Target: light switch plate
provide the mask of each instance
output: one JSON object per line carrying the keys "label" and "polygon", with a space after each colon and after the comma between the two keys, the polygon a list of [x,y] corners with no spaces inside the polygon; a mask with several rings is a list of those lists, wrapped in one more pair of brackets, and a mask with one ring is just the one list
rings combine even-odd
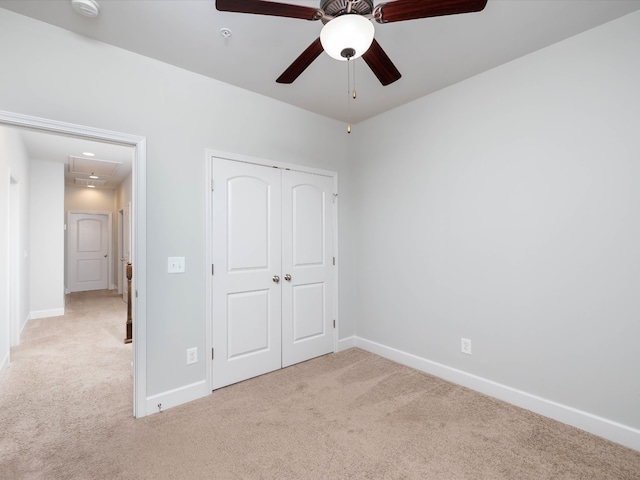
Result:
{"label": "light switch plate", "polygon": [[168,273],[185,273],[185,257],[168,257]]}

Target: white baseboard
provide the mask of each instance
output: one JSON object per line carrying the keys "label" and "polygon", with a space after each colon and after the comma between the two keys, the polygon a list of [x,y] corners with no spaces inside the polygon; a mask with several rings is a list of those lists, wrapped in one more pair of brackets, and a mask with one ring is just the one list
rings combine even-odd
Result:
{"label": "white baseboard", "polygon": [[[211,389],[207,387],[207,382],[204,380],[198,382],[165,392],[148,397],[146,401],[146,415],[157,413],[168,409],[200,398],[211,394]],[[159,406],[161,404],[161,410]]]}
{"label": "white baseboard", "polygon": [[346,338],[338,340],[338,352],[352,348],[356,346],[355,344],[356,338],[355,336],[351,336]]}
{"label": "white baseboard", "polygon": [[30,319],[30,315],[27,315],[27,316],[24,321],[19,324],[19,328],[17,334],[18,335],[11,335],[11,348],[16,347],[20,345],[22,341],[22,336],[25,329]]}
{"label": "white baseboard", "polygon": [[21,326],[18,335],[18,346],[22,341],[22,336],[25,329],[31,317],[32,316],[28,315],[27,316]]}
{"label": "white baseboard", "polygon": [[29,316],[29,319],[34,319],[51,317],[62,316],[66,313],[64,308],[59,308],[57,309],[46,310],[36,311],[32,311]]}
{"label": "white baseboard", "polygon": [[[354,346],[424,372],[504,401],[607,439],[635,450],[640,451],[640,430],[549,400],[457,369],[359,337],[350,337],[344,340],[345,346],[353,342]],[[340,346],[342,351],[342,340]]]}
{"label": "white baseboard", "polygon": [[6,373],[8,369],[10,361],[10,354],[8,351],[7,353],[0,363],[0,378],[2,378]]}

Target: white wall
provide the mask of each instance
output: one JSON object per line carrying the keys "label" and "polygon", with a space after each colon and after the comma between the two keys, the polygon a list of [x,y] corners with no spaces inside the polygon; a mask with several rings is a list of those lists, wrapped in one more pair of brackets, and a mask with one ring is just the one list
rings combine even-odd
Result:
{"label": "white wall", "polygon": [[128,204],[128,203],[133,201],[132,186],[132,174],[129,174],[121,183],[118,187],[115,192],[115,209],[116,213],[119,209],[125,208]]}
{"label": "white wall", "polygon": [[29,293],[30,277],[30,221],[31,217],[30,206],[30,164],[26,150],[22,146],[20,155],[15,158],[19,159],[13,162],[11,175],[16,182],[12,187],[17,190],[17,195],[14,195],[14,200],[17,200],[17,213],[18,219],[16,244],[13,253],[16,282],[12,287],[14,298],[17,302],[18,327],[14,333],[12,341],[16,345],[20,343],[20,336],[29,319],[30,311],[30,297]]}
{"label": "white wall", "polygon": [[10,310],[9,305],[10,297],[9,284],[10,280],[9,257],[10,195],[10,171],[7,159],[4,155],[6,147],[6,134],[4,130],[0,132],[1,143],[0,144],[0,255],[0,288],[0,374],[6,369],[9,363],[10,343]]}
{"label": "white wall", "polygon": [[[465,81],[363,123],[354,133],[358,140],[354,155],[358,170],[357,195],[359,216],[358,307],[356,332],[363,344],[428,360],[424,364],[456,375],[461,371],[564,406],[569,417],[575,409],[586,419],[591,415],[625,427],[640,450],[640,302],[640,142],[640,11]],[[472,356],[460,354],[461,336],[472,340]]]}
{"label": "white wall", "polygon": [[30,318],[37,318],[64,315],[64,165],[61,163],[37,160],[30,160],[31,210],[30,236],[31,240],[30,283]]}
{"label": "white wall", "polygon": [[94,188],[65,186],[64,191],[65,204],[64,202],[65,218],[68,211],[73,210],[78,211],[101,212],[115,212],[116,198],[116,194],[115,190]]}
{"label": "white wall", "polygon": [[118,253],[118,248],[120,235],[119,226],[119,209],[126,210],[130,202],[133,202],[132,180],[132,173],[126,178],[124,179],[115,191],[115,206],[113,235],[114,255],[113,254],[114,263],[113,267],[114,275],[118,276],[113,283],[117,287],[119,282],[124,282],[123,288],[127,287],[123,277],[126,272],[122,273],[119,269],[122,267]]}
{"label": "white wall", "polygon": [[[0,109],[147,137],[147,246],[148,283],[147,396],[161,395],[204,380],[204,363],[186,367],[185,348],[205,346],[205,302],[204,185],[206,148],[339,171],[340,177],[340,338],[357,337],[469,374],[635,429],[640,427],[637,400],[640,396],[638,306],[633,297],[639,286],[638,167],[639,74],[640,14],[634,14],[498,68],[358,125],[351,136],[344,135],[344,125],[240,89],[87,39],[0,9],[0,58],[4,59],[0,87]],[[169,276],[166,272],[167,256],[186,256],[188,268],[185,275]],[[459,354],[461,336],[473,340],[473,356]]]}
{"label": "white wall", "polygon": [[[342,188],[348,188],[347,141],[343,124],[154,60],[127,52],[0,9],[0,54],[3,64],[0,80],[0,110],[8,111],[142,136],[147,138],[147,250],[147,396],[162,395],[205,380],[205,354],[197,365],[186,365],[185,349],[196,346],[205,351],[205,279],[209,269],[205,263],[205,153],[207,148],[338,171]],[[166,269],[168,256],[184,256],[188,261],[185,275],[168,275]],[[353,320],[343,315],[340,319],[340,336],[351,336],[354,331]],[[341,232],[347,239],[350,219],[340,211]],[[341,269],[340,287],[346,289],[350,276],[343,277]],[[349,299],[343,294],[340,300],[341,309]],[[318,138],[331,138],[330,142],[318,142]]]}
{"label": "white wall", "polygon": [[[19,335],[27,322],[29,314],[29,297],[28,293],[29,277],[28,263],[29,247],[29,169],[28,156],[18,130],[0,126],[0,206],[0,273],[0,329],[2,333],[0,341],[0,371],[8,359],[9,345],[19,344]],[[11,308],[15,309],[17,324],[12,325],[9,316]],[[13,298],[13,307],[11,307],[10,291]],[[8,241],[11,234],[13,242]],[[13,250],[9,251],[10,243]],[[12,277],[10,285],[10,273]]]}
{"label": "white wall", "polygon": [[[68,211],[72,210],[94,212],[112,212],[112,267],[113,271],[112,286],[117,286],[117,279],[119,260],[117,249],[119,232],[118,231],[118,210],[126,207],[128,203],[132,201],[132,174],[123,180],[116,190],[108,189],[92,189],[84,187],[65,186],[65,222],[68,217]],[[67,239],[65,234],[65,285],[67,285],[68,276],[68,268],[66,255]]]}

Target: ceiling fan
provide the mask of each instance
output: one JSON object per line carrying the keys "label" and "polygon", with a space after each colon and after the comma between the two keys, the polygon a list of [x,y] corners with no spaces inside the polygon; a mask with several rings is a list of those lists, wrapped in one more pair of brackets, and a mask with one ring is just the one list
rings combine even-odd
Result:
{"label": "ceiling fan", "polygon": [[[484,9],[488,0],[397,0],[378,4],[374,7],[373,0],[320,0],[320,8],[261,0],[216,0],[216,7],[219,11],[244,13],[303,19],[314,21],[321,20],[325,25],[319,37],[280,75],[276,82],[290,84],[324,51],[337,60],[350,60],[361,56],[382,84],[386,86],[398,80],[401,74],[377,41],[373,37],[372,19],[381,24],[393,22],[480,11]],[[340,29],[351,39],[334,47],[330,45],[330,36]],[[361,29],[364,33],[363,45],[358,44],[359,34],[353,34]]]}

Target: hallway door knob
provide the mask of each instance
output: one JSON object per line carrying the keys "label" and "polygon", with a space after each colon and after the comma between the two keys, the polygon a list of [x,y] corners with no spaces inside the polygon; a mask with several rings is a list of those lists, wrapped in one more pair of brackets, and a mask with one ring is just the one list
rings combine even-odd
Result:
{"label": "hallway door knob", "polygon": [[284,277],[285,280],[287,281],[291,281],[291,277],[292,278],[290,274],[286,274]]}
{"label": "hallway door knob", "polygon": [[279,283],[280,279],[280,277],[276,275],[274,275],[273,278],[273,282],[275,283]]}

